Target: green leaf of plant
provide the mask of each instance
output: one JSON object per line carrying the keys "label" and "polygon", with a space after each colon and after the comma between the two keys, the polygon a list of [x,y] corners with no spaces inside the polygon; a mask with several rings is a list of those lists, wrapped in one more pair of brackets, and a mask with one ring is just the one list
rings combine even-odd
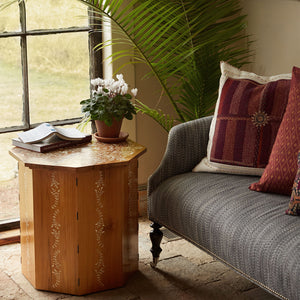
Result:
{"label": "green leaf of plant", "polygon": [[[112,41],[105,42],[96,48],[101,50],[108,45],[123,44],[128,45],[127,49],[112,53],[112,62],[129,56],[132,64],[141,63],[147,64],[150,71],[145,77],[154,76],[160,84],[166,96],[172,105],[177,116],[173,119],[170,115],[164,113],[158,109],[153,109],[139,102],[138,109],[150,116],[167,130],[174,124],[174,119],[183,122],[197,118],[212,113],[216,101],[220,74],[219,65],[220,60],[226,61],[238,67],[248,63],[251,57],[249,37],[245,33],[246,21],[241,9],[240,0],[216,0],[212,1],[202,0],[193,1],[187,0],[174,1],[170,0],[131,0],[127,1],[121,0],[108,0],[104,1],[86,0],[78,0],[91,8],[101,16],[107,16],[115,25],[117,37]],[[122,67],[128,64],[124,63]]]}

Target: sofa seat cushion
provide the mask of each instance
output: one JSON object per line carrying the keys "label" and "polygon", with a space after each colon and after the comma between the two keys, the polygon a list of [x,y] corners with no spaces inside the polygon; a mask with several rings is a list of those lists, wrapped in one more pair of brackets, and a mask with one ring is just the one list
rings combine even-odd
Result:
{"label": "sofa seat cushion", "polygon": [[[289,197],[283,195],[259,193],[248,189],[249,184],[253,182],[253,177],[247,176],[189,172],[172,177],[163,182],[149,197],[148,207],[150,220],[155,221],[182,235],[208,250],[242,272],[278,293],[290,299],[300,299],[300,290],[289,288],[297,285],[300,277],[300,240],[298,236],[300,231],[300,218],[286,215],[285,211],[289,201]],[[298,295],[292,294],[298,292]]]}

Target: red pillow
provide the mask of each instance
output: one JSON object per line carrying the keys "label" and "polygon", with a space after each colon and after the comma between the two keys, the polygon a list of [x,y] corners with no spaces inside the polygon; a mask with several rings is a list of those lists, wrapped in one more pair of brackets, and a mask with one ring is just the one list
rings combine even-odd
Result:
{"label": "red pillow", "polygon": [[268,164],[264,171],[258,183],[253,183],[250,187],[251,190],[262,192],[268,192],[282,194],[291,195],[292,187],[297,171],[297,154],[300,149],[300,68],[293,67],[291,85],[287,107],[278,131],[277,135],[269,160]]}
{"label": "red pillow", "polygon": [[265,168],[267,164],[288,101],[290,86],[290,80],[285,79],[273,81],[263,84],[251,80],[243,79],[236,79],[228,78],[224,84],[222,93],[220,99],[215,129],[210,156],[210,162],[257,168]]}
{"label": "red pillow", "polygon": [[218,97],[216,104],[214,115],[210,128],[207,150],[207,156],[200,161],[193,169],[194,172],[208,172],[252,175],[261,176],[267,164],[281,122],[287,105],[290,88],[291,77],[292,73],[269,76],[262,76],[249,72],[238,69],[225,62],[220,62],[221,73]]}
{"label": "red pillow", "polygon": [[288,209],[286,210],[286,214],[290,215],[294,215],[299,216],[300,214],[300,151],[298,154],[298,168],[297,172],[293,185],[291,197]]}

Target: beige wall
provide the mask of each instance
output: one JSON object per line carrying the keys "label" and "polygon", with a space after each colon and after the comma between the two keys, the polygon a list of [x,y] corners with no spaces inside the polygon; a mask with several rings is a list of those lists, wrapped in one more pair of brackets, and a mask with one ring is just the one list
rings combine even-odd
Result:
{"label": "beige wall", "polygon": [[[153,172],[159,164],[164,153],[168,135],[166,131],[157,123],[153,119],[146,115],[139,113],[137,117],[137,141],[147,147],[147,153],[141,158],[139,168],[139,179],[140,183],[146,183],[147,179]],[[143,65],[136,65],[136,85],[139,90],[139,99],[144,103],[153,109],[157,104],[164,111],[172,112],[173,110],[170,105],[168,99],[164,98],[158,104],[161,92],[161,86],[155,78],[147,79],[143,79],[143,76],[147,73],[148,69]]]}
{"label": "beige wall", "polygon": [[300,2],[293,0],[242,0],[244,11],[248,16],[248,33],[252,35],[254,42],[252,47],[255,53],[254,60],[251,70],[261,75],[271,75],[281,73],[290,73],[294,65],[300,67]]}
{"label": "beige wall", "polygon": [[[139,159],[139,184],[146,184],[149,176],[152,174],[159,164],[161,160],[165,150],[168,135],[166,131],[149,116],[138,113],[134,121],[130,121],[126,120],[123,125],[122,130],[129,132],[130,136],[128,137],[147,147],[147,152]],[[145,65],[135,65],[135,71],[134,86],[138,88],[138,99],[150,107],[155,107],[160,95],[161,88],[157,80],[153,78],[149,79],[142,79],[143,75],[148,71]],[[167,110],[172,111],[167,102],[159,107],[165,107]],[[128,73],[123,72],[125,77],[127,78]]]}
{"label": "beige wall", "polygon": [[[129,121],[125,119],[121,130],[129,133],[129,138],[147,147],[147,152],[139,159],[139,184],[143,185],[147,183],[148,177],[152,174],[159,164],[161,160],[165,150],[168,135],[166,131],[151,118],[146,115],[138,113],[134,120]],[[137,98],[151,108],[155,107],[160,97],[161,88],[158,82],[155,78],[143,79],[143,77],[148,71],[147,66],[142,64],[134,65],[130,64],[121,70],[116,72],[120,66],[129,62],[129,58],[128,58],[117,61],[112,64],[108,61],[104,64],[104,77],[106,78],[110,77],[112,72],[122,73],[126,82],[128,83],[130,89],[134,87],[138,88],[138,93]],[[173,111],[169,104],[167,99],[165,99],[159,103],[159,107],[170,112],[171,113]],[[119,46],[113,46],[112,51],[117,51],[123,49]]]}
{"label": "beige wall", "polygon": [[[130,137],[139,143],[147,147],[147,152],[140,158],[139,167],[139,184],[146,184],[149,176],[153,173],[159,164],[164,154],[167,141],[168,133],[156,122],[151,118],[149,116],[138,113],[134,121],[126,121],[124,124],[123,129],[130,133]],[[138,94],[137,98],[145,104],[152,108],[154,108],[158,104],[160,108],[171,113],[172,109],[167,99],[164,99],[158,103],[160,97],[161,89],[160,85],[155,78],[143,79],[143,77],[148,71],[147,66],[139,64],[134,67],[135,71],[134,76],[134,86],[138,88]],[[127,76],[129,74],[123,73]]]}

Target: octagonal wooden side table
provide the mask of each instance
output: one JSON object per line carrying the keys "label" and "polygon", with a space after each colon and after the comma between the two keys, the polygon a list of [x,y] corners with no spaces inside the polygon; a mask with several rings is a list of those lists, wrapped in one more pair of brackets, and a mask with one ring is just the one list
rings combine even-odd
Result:
{"label": "octagonal wooden side table", "polygon": [[138,158],[146,151],[145,147],[129,140],[118,144],[105,144],[93,140],[91,144],[72,148],[67,148],[48,153],[38,153],[15,147],[9,153],[18,160],[19,166],[21,246],[22,272],[36,289],[80,295],[122,286],[130,274],[138,269],[138,192],[137,188]]}

